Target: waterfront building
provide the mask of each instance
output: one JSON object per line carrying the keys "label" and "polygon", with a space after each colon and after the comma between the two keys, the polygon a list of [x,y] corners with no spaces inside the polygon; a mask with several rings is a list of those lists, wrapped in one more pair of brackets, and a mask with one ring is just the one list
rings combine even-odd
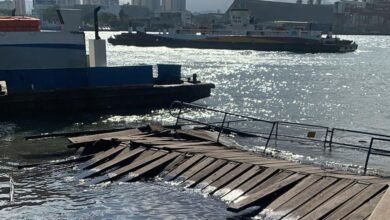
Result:
{"label": "waterfront building", "polygon": [[139,6],[141,6],[147,8],[152,12],[155,12],[160,10],[161,8],[161,4],[160,0],[132,0],[132,5]]}
{"label": "waterfront building", "polygon": [[13,1],[7,0],[5,1],[0,1],[0,9],[3,10],[13,10],[15,7],[15,3]]}
{"label": "waterfront building", "polygon": [[162,0],[162,7],[163,11],[186,11],[186,0]]}

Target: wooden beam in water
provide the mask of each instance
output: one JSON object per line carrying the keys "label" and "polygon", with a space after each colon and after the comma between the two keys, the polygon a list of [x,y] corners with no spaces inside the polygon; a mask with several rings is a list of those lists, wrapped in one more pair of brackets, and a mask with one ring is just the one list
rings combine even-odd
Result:
{"label": "wooden beam in water", "polygon": [[161,177],[165,176],[171,171],[181,164],[187,159],[187,155],[183,154],[180,154],[180,155],[167,165],[164,169],[159,175]]}
{"label": "wooden beam in water", "polygon": [[90,135],[85,136],[73,137],[68,139],[71,143],[76,144],[93,142],[101,140],[106,140],[119,139],[122,137],[130,137],[135,135],[139,135],[146,134],[137,129],[129,129],[127,130],[115,132],[112,132],[100,134]]}

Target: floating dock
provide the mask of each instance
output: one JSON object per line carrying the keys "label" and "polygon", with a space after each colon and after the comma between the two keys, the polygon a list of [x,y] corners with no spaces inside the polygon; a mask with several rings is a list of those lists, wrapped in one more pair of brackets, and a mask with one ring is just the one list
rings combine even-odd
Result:
{"label": "floating dock", "polygon": [[79,165],[80,172],[74,179],[83,181],[85,185],[97,184],[109,181],[138,181],[151,178],[173,183],[174,187],[181,187],[192,188],[219,199],[227,204],[228,211],[238,212],[253,207],[256,211],[255,215],[260,215],[274,219],[386,219],[390,214],[388,207],[390,203],[389,179],[373,176],[366,176],[331,171],[315,166],[296,163],[268,157],[258,153],[241,150],[226,138],[220,137],[220,133],[203,129],[187,130],[167,128],[155,124],[137,129],[130,129],[113,132],[68,138],[72,144],[68,147],[78,149],[79,155],[92,155],[89,160],[85,161]]}

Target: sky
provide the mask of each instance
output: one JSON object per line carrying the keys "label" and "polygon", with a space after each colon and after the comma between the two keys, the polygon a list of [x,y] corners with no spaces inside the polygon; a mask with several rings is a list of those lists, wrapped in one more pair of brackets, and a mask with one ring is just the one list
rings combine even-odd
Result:
{"label": "sky", "polygon": [[187,9],[191,11],[199,12],[206,11],[215,11],[219,10],[222,12],[226,11],[226,9],[230,6],[233,1],[234,0],[187,0]]}

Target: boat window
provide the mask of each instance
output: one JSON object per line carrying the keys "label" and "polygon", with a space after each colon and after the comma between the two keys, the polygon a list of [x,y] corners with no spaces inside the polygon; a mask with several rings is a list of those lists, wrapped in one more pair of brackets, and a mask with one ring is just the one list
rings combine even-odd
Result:
{"label": "boat window", "polygon": [[0,81],[0,96],[8,95],[6,94],[8,93],[6,81]]}

